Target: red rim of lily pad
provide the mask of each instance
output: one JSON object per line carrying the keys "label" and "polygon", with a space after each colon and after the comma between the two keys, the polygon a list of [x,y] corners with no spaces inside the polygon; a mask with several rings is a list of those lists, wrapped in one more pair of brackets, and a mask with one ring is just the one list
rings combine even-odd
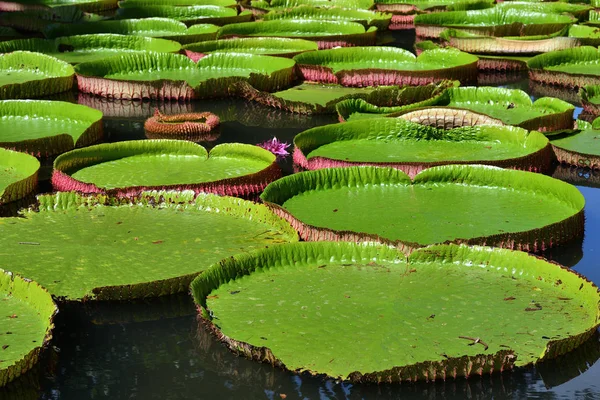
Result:
{"label": "red rim of lily pad", "polygon": [[220,132],[214,132],[220,123],[219,117],[211,112],[198,112],[166,115],[155,109],[154,115],[146,120],[144,124],[144,129],[146,136],[150,139],[168,139],[166,138],[195,141],[208,141],[215,140],[220,136]]}

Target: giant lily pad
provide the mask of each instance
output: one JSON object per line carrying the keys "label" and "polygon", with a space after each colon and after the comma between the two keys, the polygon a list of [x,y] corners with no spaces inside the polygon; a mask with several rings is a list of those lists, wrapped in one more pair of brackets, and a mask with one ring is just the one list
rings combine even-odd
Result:
{"label": "giant lily pad", "polygon": [[186,6],[152,5],[150,6],[145,6],[122,8],[118,10],[117,17],[120,19],[129,19],[158,17],[174,19],[183,22],[187,25],[202,24],[213,24],[219,26],[250,21],[253,13],[245,11],[238,15],[238,11],[234,8],[224,7],[209,5]]}
{"label": "giant lily pad", "polygon": [[401,15],[408,15],[417,13],[428,12],[450,11],[467,10],[482,9],[489,8],[494,6],[494,2],[489,0],[463,0],[459,1],[453,0],[408,0],[404,1],[400,0],[376,0],[375,5],[376,9],[381,11],[390,12]]}
{"label": "giant lily pad", "polygon": [[33,100],[7,100],[0,102],[0,147],[5,147],[29,153],[38,156],[53,156],[75,148],[87,146],[100,140],[103,136],[102,121],[102,112],[85,106],[59,101]]}
{"label": "giant lily pad", "polygon": [[302,132],[294,138],[294,162],[306,169],[316,169],[357,165],[389,166],[400,169],[413,177],[423,169],[437,165],[454,164],[483,164],[537,171],[547,170],[551,165],[551,152],[547,137],[536,131],[531,132],[517,127],[484,125],[445,129],[422,125],[401,119],[379,118],[318,127]]}
{"label": "giant lily pad", "polygon": [[6,149],[0,148],[0,205],[21,199],[32,193],[36,189],[38,171],[40,167],[39,161],[34,157],[27,154]]}
{"label": "giant lily pad", "polygon": [[577,88],[592,84],[600,84],[600,53],[597,48],[589,46],[581,47],[547,53],[536,56],[528,61],[529,73],[530,79],[546,84],[556,85]]}
{"label": "giant lily pad", "polygon": [[272,153],[257,146],[235,143],[222,144],[214,147],[209,153],[205,148],[192,142],[171,140],[144,140],[102,144],[66,153],[55,160],[52,181],[55,190],[66,191],[75,190],[85,193],[109,193],[118,197],[136,195],[145,190],[164,189],[193,190],[197,192],[208,192],[226,195],[247,196],[255,195],[261,192],[267,184],[280,176],[280,170]]}
{"label": "giant lily pad", "polygon": [[[440,245],[418,250],[407,256],[391,248],[370,243],[298,243],[278,246],[221,261],[192,282],[191,289],[203,322],[222,342],[239,354],[297,372],[306,372],[354,382],[388,383],[421,380],[431,380],[482,375],[528,365],[563,354],[581,344],[594,333],[600,321],[598,288],[591,282],[569,269],[524,253],[493,248]],[[357,357],[353,349],[358,349],[371,357]]]}
{"label": "giant lily pad", "polygon": [[90,62],[125,53],[143,53],[148,51],[176,53],[181,49],[181,45],[173,41],[146,37],[114,34],[92,34],[85,35],[62,37],[55,39],[44,39],[34,38],[0,42],[0,53],[6,53],[20,50],[44,53],[72,64],[84,62]]}
{"label": "giant lily pad", "polygon": [[235,0],[123,0],[119,1],[119,8],[143,7],[152,6],[190,6],[207,5],[225,7],[235,7],[237,3]]}
{"label": "giant lily pad", "polygon": [[569,37],[577,39],[582,45],[596,46],[600,45],[600,27],[587,26],[583,25],[574,25],[569,28],[568,35]]}
{"label": "giant lily pad", "polygon": [[520,10],[530,12],[564,14],[568,14],[572,15],[580,20],[587,20],[590,11],[594,8],[588,4],[574,4],[567,2],[547,2],[539,1],[541,2],[521,1],[506,1],[497,5],[497,9]]}
{"label": "giant lily pad", "polygon": [[0,229],[0,258],[10,257],[12,271],[36,280],[57,298],[68,300],[96,299],[101,300],[121,300],[164,295],[186,291],[191,280],[211,264],[236,253],[297,240],[297,235],[288,224],[272,214],[263,206],[239,199],[202,194],[195,199],[192,192],[158,192],[142,198],[134,204],[114,205],[114,200],[103,197],[81,197],[73,193],[62,193],[39,197],[39,211],[26,211],[21,218],[4,219]]}
{"label": "giant lily pad", "polygon": [[377,27],[379,31],[387,29],[391,21],[392,15],[383,13],[366,10],[348,9],[333,7],[335,8],[320,8],[308,6],[300,6],[286,10],[269,12],[262,17],[265,20],[294,19],[316,19],[357,22],[362,24],[366,27],[373,26]]}
{"label": "giant lily pad", "polygon": [[464,30],[470,33],[481,34],[489,36],[522,36],[549,35],[561,30],[575,22],[575,18],[565,15],[540,13],[522,10],[495,8],[471,11],[458,11],[417,15],[414,20],[417,36],[421,38],[438,38],[445,28],[454,28]]}
{"label": "giant lily pad", "polygon": [[351,99],[364,99],[369,102],[381,105],[396,105],[400,104],[422,106],[434,104],[442,94],[444,89],[454,84],[454,82],[444,81],[437,85],[432,84],[420,86],[384,86],[359,88],[330,84],[319,84],[305,83],[280,92],[270,93],[258,91],[247,84],[237,85],[236,94],[244,98],[269,106],[297,113],[304,114],[335,113],[336,103]]}
{"label": "giant lily pad", "polygon": [[0,55],[0,100],[11,99],[39,97],[63,92],[71,89],[74,82],[74,71],[72,66],[67,63],[50,56],[38,53],[34,53],[21,51],[16,51],[9,54]]}
{"label": "giant lily pad", "polygon": [[206,41],[198,43],[194,43],[183,46],[187,56],[196,61],[208,53],[215,52],[238,52],[250,54],[256,54],[278,56],[292,57],[303,52],[317,50],[318,48],[317,44],[311,41],[299,39],[283,38],[252,38],[243,38],[223,40]]}
{"label": "giant lily pad", "polygon": [[564,133],[560,135],[555,135],[551,137],[551,144],[558,160],[560,162],[581,167],[585,167],[593,169],[600,169],[600,118],[598,118],[591,124],[582,121],[578,121],[579,130]]}
{"label": "giant lily pad", "polygon": [[0,332],[0,346],[1,350],[0,369],[0,388],[29,370],[36,364],[43,348],[47,346],[52,337],[53,321],[55,315],[58,311],[49,293],[35,282],[4,270],[0,269],[0,313],[2,320],[2,332]]}
{"label": "giant lily pad", "polygon": [[531,251],[538,251],[564,243],[582,235],[584,198],[575,187],[541,174],[486,166],[451,165],[430,168],[416,175],[412,181],[404,172],[391,168],[362,167],[334,168],[304,172],[285,177],[270,184],[260,198],[278,214],[289,220],[304,240],[338,240],[367,241],[378,240],[401,247],[414,247],[437,243],[450,242],[480,244]]}
{"label": "giant lily pad", "polygon": [[129,19],[91,22],[83,24],[55,24],[48,26],[44,33],[47,37],[54,38],[64,36],[91,34],[108,33],[149,37],[156,37],[176,41],[180,43],[192,43],[207,40],[212,40],[216,38],[218,26],[210,24],[199,24],[188,27],[183,23],[172,19],[164,18],[146,18],[144,19]]}
{"label": "giant lily pad", "polygon": [[110,97],[125,99],[140,99],[144,98],[159,99],[163,98],[184,99],[219,97],[227,96],[230,84],[237,81],[246,80],[255,87],[266,91],[277,90],[289,86],[294,77],[294,61],[284,58],[238,53],[216,53],[204,57],[196,63],[182,55],[149,52],[144,54],[130,54],[88,63],[83,63],[76,66],[78,86],[80,91]]}
{"label": "giant lily pad", "polygon": [[579,92],[584,110],[588,113],[594,115],[600,115],[600,85],[589,85],[581,88]]}
{"label": "giant lily pad", "polygon": [[42,32],[50,25],[56,23],[66,23],[85,22],[98,21],[106,18],[96,14],[85,13],[75,6],[66,5],[64,6],[36,8],[37,9],[16,12],[0,13],[0,25],[15,28],[23,31],[36,32]]}
{"label": "giant lily pad", "polygon": [[89,12],[97,12],[109,10],[117,8],[118,0],[19,0],[18,2],[14,1],[2,1],[0,5],[0,11],[14,11],[39,10],[45,7],[57,7],[72,6],[82,11]]}
{"label": "giant lily pad", "polygon": [[[564,101],[555,98],[545,97],[532,102],[528,94],[523,91],[516,89],[485,87],[460,87],[458,88],[448,88],[444,94],[438,99],[435,105],[472,110],[500,120],[505,124],[518,126],[530,130],[538,130],[544,132],[573,128],[573,116],[574,106]],[[358,102],[339,104],[338,109],[343,120],[356,120],[384,115],[390,117],[395,117],[406,113],[411,107],[378,107],[364,101]]]}
{"label": "giant lily pad", "polygon": [[470,82],[476,80],[477,72],[477,57],[452,49],[437,49],[425,51],[417,57],[404,49],[383,46],[377,47],[343,48],[304,53],[294,57],[304,80],[313,82],[326,83],[337,83],[347,86],[356,86],[360,87],[386,85],[420,85],[438,82],[444,79],[454,79],[464,82]]}
{"label": "giant lily pad", "polygon": [[377,28],[373,27],[366,30],[364,26],[358,23],[345,21],[307,20],[280,20],[233,24],[222,27],[218,33],[218,38],[223,39],[234,37],[284,37],[311,40],[317,42],[319,49],[326,49],[341,46],[345,47],[375,44]]}

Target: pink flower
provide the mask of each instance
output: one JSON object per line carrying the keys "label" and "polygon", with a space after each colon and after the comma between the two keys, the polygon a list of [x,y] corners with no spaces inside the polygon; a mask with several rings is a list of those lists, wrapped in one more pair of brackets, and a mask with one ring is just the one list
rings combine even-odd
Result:
{"label": "pink flower", "polygon": [[263,148],[271,152],[279,157],[284,157],[290,154],[286,149],[291,145],[284,142],[280,142],[276,137],[272,137],[274,138],[258,144],[258,146]]}

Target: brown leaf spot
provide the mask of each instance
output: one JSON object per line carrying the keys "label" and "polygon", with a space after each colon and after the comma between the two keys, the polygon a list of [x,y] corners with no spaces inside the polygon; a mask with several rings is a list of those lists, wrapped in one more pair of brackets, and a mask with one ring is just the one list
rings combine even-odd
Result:
{"label": "brown leaf spot", "polygon": [[4,350],[10,346],[8,345],[3,345],[2,348]]}
{"label": "brown leaf spot", "polygon": [[208,298],[206,299],[217,299],[218,297],[218,295],[211,295],[206,297]]}
{"label": "brown leaf spot", "polygon": [[502,300],[506,301],[511,301],[516,299],[515,297],[509,296],[511,297],[507,297]]}
{"label": "brown leaf spot", "polygon": [[158,241],[153,241],[152,244],[159,244],[163,243],[163,240],[156,240]]}

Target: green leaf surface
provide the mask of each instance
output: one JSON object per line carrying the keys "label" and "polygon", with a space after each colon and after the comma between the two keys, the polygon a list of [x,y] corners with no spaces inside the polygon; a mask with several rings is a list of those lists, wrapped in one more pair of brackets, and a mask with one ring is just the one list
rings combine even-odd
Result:
{"label": "green leaf surface", "polygon": [[22,39],[0,42],[0,53],[7,53],[18,50],[44,53],[72,64],[84,62],[91,62],[118,55],[130,53],[144,53],[148,51],[174,53],[182,49],[180,44],[169,40],[145,37],[114,34],[90,34],[85,35],[62,37],[55,39]]}
{"label": "green leaf surface", "polygon": [[222,27],[219,31],[218,38],[230,36],[258,36],[308,38],[334,36],[353,35],[366,33],[364,26],[359,23],[344,21],[309,20],[284,20],[262,21],[247,23],[232,24]]}
{"label": "green leaf surface", "polygon": [[575,187],[543,175],[513,170],[504,170],[493,167],[454,165],[427,169],[416,175],[412,182],[406,174],[395,169],[367,167],[336,168],[305,172],[282,178],[270,184],[261,195],[261,200],[279,206],[304,224],[337,232],[348,231],[378,236],[393,243],[414,243],[421,245],[489,237],[495,235],[527,232],[560,223],[580,213],[584,204],[583,197]]}
{"label": "green leaf surface", "polygon": [[37,183],[37,174],[40,167],[40,162],[34,157],[27,154],[0,148],[0,204],[18,200],[33,192]]}
{"label": "green leaf surface", "polygon": [[[454,373],[461,376],[482,372],[474,363],[482,363],[484,373],[500,370],[512,363],[498,354],[509,350],[516,366],[523,366],[558,355],[554,348],[566,343],[578,344],[594,330],[599,322],[598,287],[567,269],[521,252],[481,247],[442,245],[417,250],[407,258],[400,252],[370,243],[363,244],[322,242],[283,245],[225,260],[213,266],[192,283],[191,290],[197,304],[203,307],[202,315],[222,341],[242,354],[280,365],[295,372],[307,371],[343,380],[381,382],[425,380]],[[475,356],[494,359],[495,363],[483,362]],[[356,357],[356,348],[370,357]]]}
{"label": "green leaf surface", "polygon": [[149,6],[141,6],[124,8],[120,8],[117,13],[117,19],[124,19],[149,18],[155,17],[169,18],[189,24],[194,24],[205,23],[219,25],[231,24],[232,23],[249,21],[253,15],[249,12],[243,12],[238,15],[238,11],[234,8],[216,6],[212,5],[182,6],[154,5]]}
{"label": "green leaf surface", "polygon": [[65,62],[44,54],[21,51],[15,51],[9,54],[0,54],[0,100],[9,99],[39,97],[62,92],[71,89],[73,85],[74,70],[72,66]]}
{"label": "green leaf surface", "polygon": [[70,8],[83,11],[92,12],[98,12],[117,8],[117,0],[20,0],[11,2],[17,3],[21,6],[25,6],[25,9],[29,9],[26,7],[30,5],[32,10],[40,10],[39,6],[44,6],[61,9],[62,8]]}
{"label": "green leaf surface", "polygon": [[417,10],[424,11],[438,11],[442,10],[447,11],[454,11],[489,8],[494,6],[494,2],[487,0],[462,0],[457,2],[456,0],[409,0],[405,1],[399,0],[376,0],[376,7],[379,9],[388,10],[407,11],[409,12]]}
{"label": "green leaf surface", "polygon": [[268,151],[256,146],[236,143],[223,144],[216,146],[208,153],[205,148],[193,142],[169,140],[144,140],[102,144],[68,152],[55,159],[54,168],[70,175],[78,181],[95,184],[98,188],[109,189],[137,186],[156,186],[179,185],[219,181],[257,173],[271,166],[275,161],[275,156]]}
{"label": "green leaf surface", "polygon": [[531,12],[565,14],[570,14],[580,18],[586,18],[589,11],[594,8],[588,4],[573,4],[571,3],[558,1],[554,2],[539,2],[517,1],[506,1],[495,6],[499,9],[514,10],[521,10]]}
{"label": "green leaf surface", "polygon": [[199,6],[206,5],[224,7],[236,7],[236,0],[123,0],[118,3],[120,8],[140,7],[155,6]]}
{"label": "green leaf surface", "polygon": [[263,6],[268,9],[289,9],[304,6],[308,6],[326,8],[334,7],[354,9],[370,9],[373,5],[373,0],[273,0],[269,2],[263,1],[261,2],[252,0],[251,5],[255,7],[259,7]]}
{"label": "green leaf surface", "polygon": [[39,212],[29,211],[20,218],[5,218],[0,220],[0,257],[10,257],[12,271],[40,282],[55,297],[70,300],[95,299],[125,299],[156,296],[186,291],[192,278],[212,264],[228,256],[278,243],[297,241],[297,235],[289,225],[271,213],[263,206],[239,199],[201,194],[194,201],[192,192],[156,192],[133,204],[111,205],[111,200],[101,197],[81,197],[72,193],[63,193],[39,197]]}
{"label": "green leaf surface", "polygon": [[438,70],[471,64],[477,61],[477,57],[454,49],[435,49],[422,52],[418,57],[408,51],[400,48],[380,46],[376,47],[368,47],[363,47],[340,48],[300,54],[293,58],[299,65],[317,65],[330,68],[333,73],[352,70],[371,69],[411,71],[423,71]]}
{"label": "green leaf surface", "polygon": [[40,351],[50,340],[53,327],[53,318],[58,311],[49,293],[35,282],[29,281],[4,270],[0,269],[0,319],[2,326],[0,334],[0,388],[31,368],[37,362]]}
{"label": "green leaf surface", "polygon": [[307,6],[301,6],[279,11],[272,11],[262,16],[263,20],[296,19],[318,19],[340,21],[348,21],[357,22],[367,26],[375,26],[380,30],[386,30],[391,21],[392,14],[376,12],[367,10],[351,9],[337,8],[339,7],[329,8],[323,8]]}
{"label": "green leaf surface", "polygon": [[0,102],[0,147],[15,148],[32,153],[55,155],[74,148],[88,145],[98,140],[102,135],[102,128],[101,123],[102,115],[100,111],[81,105],[58,101],[36,100],[6,100]]}
{"label": "green leaf surface", "polygon": [[600,53],[597,48],[590,46],[584,46],[576,48],[551,52],[531,58],[528,62],[529,69],[540,69],[548,71],[559,72],[570,74],[580,74],[594,76],[600,76]]}
{"label": "green leaf surface", "polygon": [[396,163],[468,162],[479,161],[484,162],[519,158],[543,150],[549,142],[543,134],[513,127],[495,126],[470,126],[446,130],[418,124],[400,119],[380,118],[371,120],[328,125],[311,129],[301,133],[294,138],[294,143],[306,156],[308,160],[316,157],[353,162]]}
{"label": "green leaf surface", "polygon": [[83,24],[53,24],[47,27],[44,33],[46,37],[53,38],[64,36],[107,33],[138,36],[163,38],[177,41],[181,43],[190,43],[205,40],[211,40],[215,38],[218,28],[216,25],[208,24],[199,24],[188,27],[182,22],[166,18],[147,18],[143,19],[129,19],[91,22]]}
{"label": "green leaf surface", "polygon": [[206,41],[198,43],[194,43],[184,46],[184,50],[187,50],[200,53],[223,52],[237,52],[251,54],[276,55],[294,55],[306,51],[313,51],[319,48],[314,42],[300,39],[282,38],[259,38],[242,38],[222,40]]}

